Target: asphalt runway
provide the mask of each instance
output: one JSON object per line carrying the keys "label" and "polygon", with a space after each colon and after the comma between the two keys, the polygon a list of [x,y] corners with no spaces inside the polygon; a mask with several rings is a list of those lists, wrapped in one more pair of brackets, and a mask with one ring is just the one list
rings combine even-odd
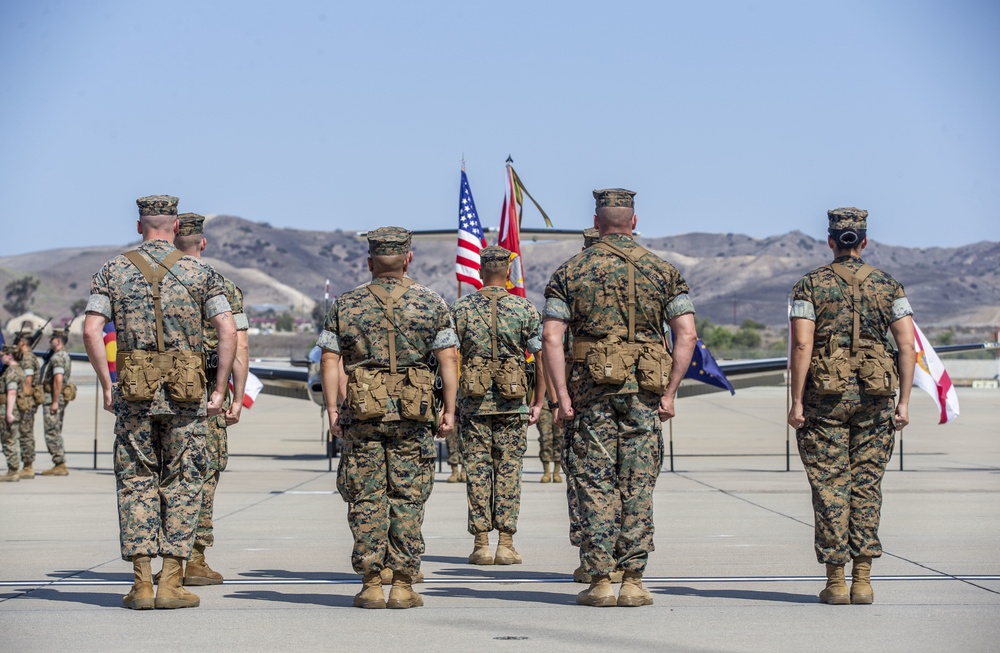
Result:
{"label": "asphalt runway", "polygon": [[[904,432],[904,471],[899,470],[899,444],[885,479],[881,534],[886,554],[872,566],[876,600],[872,606],[826,606],[816,600],[824,576],[812,550],[812,514],[808,486],[792,442],[791,471],[785,471],[784,387],[763,387],[680,399],[673,427],[674,473],[667,462],[656,489],[656,546],[645,577],[656,604],[639,609],[579,607],[573,601],[583,587],[570,580],[579,559],[568,541],[564,484],[539,484],[536,432],[531,428],[517,544],[525,564],[507,567],[474,567],[465,563],[473,541],[466,529],[465,485],[444,483],[447,473],[438,473],[425,521],[423,609],[367,611],[350,607],[360,581],[350,568],[351,535],[320,438],[319,408],[303,401],[263,395],[230,435],[231,460],[216,497],[216,545],[208,552],[209,563],[227,577],[224,585],[193,589],[201,598],[201,608],[133,612],[119,607],[131,581],[131,565],[120,559],[111,455],[112,415],[101,412],[97,422],[99,452],[94,470],[95,397],[92,376],[79,364],[73,373],[81,395],[67,410],[66,439],[71,475],[0,485],[0,651],[290,650],[451,650],[862,651],[995,651],[1000,649],[1000,390],[959,388],[962,416],[952,424],[938,427],[931,399],[914,391],[911,426]],[[51,467],[47,453],[39,451],[36,471]],[[40,416],[36,424],[36,442],[44,448]]]}

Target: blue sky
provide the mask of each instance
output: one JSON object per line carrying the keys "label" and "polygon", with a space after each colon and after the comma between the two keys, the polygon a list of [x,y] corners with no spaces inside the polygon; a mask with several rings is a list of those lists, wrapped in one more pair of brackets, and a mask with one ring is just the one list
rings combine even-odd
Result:
{"label": "blue sky", "polygon": [[[163,192],[181,197],[181,210],[232,214],[281,226],[309,229],[361,229],[384,224],[447,229],[457,224],[460,161],[463,155],[483,226],[499,224],[505,159],[512,154],[519,175],[559,228],[584,228],[592,223],[592,188],[623,186],[637,191],[638,228],[649,236],[703,231],[768,236],[798,229],[822,238],[827,208],[853,205],[870,209],[870,236],[882,242],[912,246],[955,245],[1000,238],[1000,3],[987,1],[755,2],[363,2],[163,2],[12,0],[0,5],[0,255],[64,246],[125,243],[134,237],[135,197]],[[544,226],[536,210],[527,207],[523,226]]]}

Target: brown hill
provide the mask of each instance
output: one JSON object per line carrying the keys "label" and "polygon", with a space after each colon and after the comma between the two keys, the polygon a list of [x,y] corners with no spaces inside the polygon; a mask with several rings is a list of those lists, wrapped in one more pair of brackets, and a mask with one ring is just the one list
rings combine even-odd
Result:
{"label": "brown hill", "polygon": [[[326,278],[333,296],[367,281],[366,246],[352,231],[309,231],[275,227],[230,216],[214,216],[205,223],[209,244],[206,259],[242,287],[250,307],[277,307],[305,316],[322,300]],[[688,280],[698,312],[718,323],[739,323],[748,318],[774,326],[785,321],[787,294],[802,274],[831,260],[826,243],[797,232],[761,239],[743,235],[695,233],[666,237],[643,238],[641,243],[677,266]],[[872,243],[866,251],[866,260],[888,271],[904,284],[922,326],[985,327],[1000,323],[1000,242],[983,242],[961,247],[916,249]],[[69,315],[72,302],[88,297],[90,277],[106,259],[131,247],[127,246],[47,251],[0,258],[0,285],[30,272],[42,280],[31,308],[38,314],[55,316],[57,323]],[[454,273],[455,240],[414,242],[415,259],[409,275],[453,301],[458,291]],[[541,307],[544,286],[553,270],[580,249],[582,241],[523,242],[528,298]],[[358,224],[359,231],[373,226]]]}

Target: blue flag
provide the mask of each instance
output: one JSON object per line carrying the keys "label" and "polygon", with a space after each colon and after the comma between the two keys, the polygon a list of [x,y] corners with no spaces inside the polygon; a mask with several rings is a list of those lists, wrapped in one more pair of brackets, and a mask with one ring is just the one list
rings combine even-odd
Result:
{"label": "blue flag", "polygon": [[713,386],[728,390],[735,395],[735,390],[724,374],[708,348],[699,337],[696,342],[690,366],[686,373],[685,377],[706,383]]}

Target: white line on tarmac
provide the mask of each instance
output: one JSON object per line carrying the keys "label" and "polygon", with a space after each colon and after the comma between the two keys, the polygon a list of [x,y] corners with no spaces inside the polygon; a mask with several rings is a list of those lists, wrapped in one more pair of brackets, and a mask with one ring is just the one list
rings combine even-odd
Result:
{"label": "white line on tarmac", "polygon": [[[643,583],[764,583],[787,582],[820,582],[826,579],[822,576],[758,576],[754,577],[655,577],[643,578]],[[491,584],[505,585],[518,584],[573,583],[570,578],[427,578],[423,584],[443,584],[466,585]],[[112,580],[67,578],[52,580],[0,581],[0,587],[84,586],[131,586],[131,580]],[[247,586],[264,585],[333,585],[358,584],[359,578],[343,579],[245,579],[227,580],[222,584]],[[908,575],[904,576],[873,576],[872,581],[1000,581],[1000,575]]]}

